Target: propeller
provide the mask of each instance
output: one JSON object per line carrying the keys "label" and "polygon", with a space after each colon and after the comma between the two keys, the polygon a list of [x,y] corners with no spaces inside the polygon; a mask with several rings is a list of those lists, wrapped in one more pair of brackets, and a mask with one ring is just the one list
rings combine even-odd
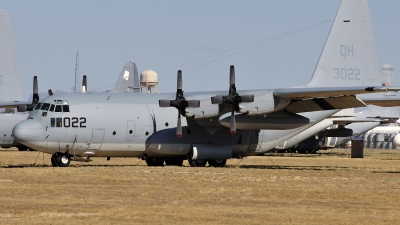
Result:
{"label": "propeller", "polygon": [[230,76],[229,95],[227,96],[217,96],[211,97],[211,100],[212,104],[221,104],[226,103],[231,105],[232,107],[231,113],[230,132],[232,134],[236,134],[236,123],[234,114],[235,112],[240,113],[248,113],[245,111],[241,110],[240,103],[243,102],[254,102],[254,95],[244,95],[240,96],[237,92],[236,90],[235,79],[235,70],[233,65],[231,65],[230,68]]}
{"label": "propeller", "polygon": [[39,101],[38,88],[38,83],[37,76],[34,76],[33,81],[33,88],[32,103],[27,105],[18,105],[17,108],[18,112],[32,111],[35,106],[36,106]]}
{"label": "propeller", "polygon": [[85,92],[87,92],[87,76],[85,75],[83,75],[82,86],[82,90],[83,94]]}
{"label": "propeller", "polygon": [[177,131],[176,134],[177,137],[182,137],[181,115],[187,117],[193,117],[193,115],[188,113],[185,108],[196,108],[200,107],[200,100],[186,100],[184,97],[182,87],[182,71],[178,69],[177,78],[177,87],[176,96],[175,100],[159,100],[159,106],[162,107],[174,107],[179,110],[178,111]]}

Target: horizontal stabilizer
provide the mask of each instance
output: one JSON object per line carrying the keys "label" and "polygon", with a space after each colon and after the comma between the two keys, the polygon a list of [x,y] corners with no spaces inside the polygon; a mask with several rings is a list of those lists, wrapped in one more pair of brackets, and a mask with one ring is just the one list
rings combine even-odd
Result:
{"label": "horizontal stabilizer", "polygon": [[321,98],[339,96],[360,94],[375,93],[393,91],[400,91],[400,87],[395,87],[387,86],[389,87],[377,86],[367,87],[363,87],[326,87],[304,88],[294,88],[278,89],[273,92],[274,96],[287,99],[297,100],[311,98]]}
{"label": "horizontal stabilizer", "polygon": [[13,102],[0,102],[0,108],[15,108],[19,106],[20,105],[29,105],[33,103],[30,101],[15,101]]}
{"label": "horizontal stabilizer", "polygon": [[400,106],[400,98],[374,98],[368,99],[362,98],[362,101],[369,105],[374,105],[383,107],[387,107]]}

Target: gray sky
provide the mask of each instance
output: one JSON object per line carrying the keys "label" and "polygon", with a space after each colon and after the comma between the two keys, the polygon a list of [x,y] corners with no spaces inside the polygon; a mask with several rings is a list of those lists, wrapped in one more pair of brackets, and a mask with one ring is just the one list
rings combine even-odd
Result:
{"label": "gray sky", "polygon": [[[28,1],[0,0],[0,8],[9,12],[12,21],[19,68],[25,99],[32,93],[32,77],[37,74],[39,81],[39,90],[43,92],[49,89],[70,91],[74,85],[75,57],[76,49],[80,52],[80,75],[86,74],[88,78],[88,90],[102,91],[113,88],[125,62],[132,61],[136,63],[139,73],[149,68],[159,73],[159,92],[174,92],[176,88],[176,70],[183,69],[183,91],[228,90],[229,65],[235,65],[237,89],[253,89],[287,87],[308,83],[310,79],[339,6],[340,0],[323,1],[319,0],[274,0],[228,1],[219,0],[181,1],[84,0],[80,1],[72,0],[64,1],[42,0]],[[369,0],[379,61],[380,65],[387,63],[392,64],[397,72],[398,82],[400,74],[400,0]],[[323,24],[258,46],[254,45],[232,51],[229,50],[271,38],[319,23]],[[199,59],[203,59],[192,63],[181,65]]]}

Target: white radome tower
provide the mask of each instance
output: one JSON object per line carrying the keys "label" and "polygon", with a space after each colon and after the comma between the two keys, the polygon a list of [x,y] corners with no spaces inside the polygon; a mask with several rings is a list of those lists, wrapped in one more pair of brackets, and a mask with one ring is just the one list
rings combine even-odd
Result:
{"label": "white radome tower", "polygon": [[158,75],[155,71],[151,70],[146,70],[142,72],[141,71],[140,78],[141,92],[143,92],[142,89],[142,87],[144,87],[147,93],[152,93],[151,89],[154,88],[155,90],[154,94],[155,93],[158,93]]}

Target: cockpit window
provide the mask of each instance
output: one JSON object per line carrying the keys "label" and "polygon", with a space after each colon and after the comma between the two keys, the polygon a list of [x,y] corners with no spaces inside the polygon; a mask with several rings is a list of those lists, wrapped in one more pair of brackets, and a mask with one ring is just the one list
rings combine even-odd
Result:
{"label": "cockpit window", "polygon": [[48,110],[50,106],[51,105],[47,103],[43,103],[42,108],[41,106],[41,110],[48,111]]}
{"label": "cockpit window", "polygon": [[53,104],[51,104],[49,111],[53,112],[55,107],[55,105]]}
{"label": "cockpit window", "polygon": [[42,103],[38,103],[34,109],[35,110],[41,109],[40,108],[42,105]]}
{"label": "cockpit window", "polygon": [[53,100],[54,104],[59,104],[66,105],[69,103],[65,100],[54,100],[54,102]]}
{"label": "cockpit window", "polygon": [[63,112],[69,112],[69,105],[63,105]]}
{"label": "cockpit window", "polygon": [[61,105],[56,105],[55,108],[55,112],[62,112],[62,110]]}

